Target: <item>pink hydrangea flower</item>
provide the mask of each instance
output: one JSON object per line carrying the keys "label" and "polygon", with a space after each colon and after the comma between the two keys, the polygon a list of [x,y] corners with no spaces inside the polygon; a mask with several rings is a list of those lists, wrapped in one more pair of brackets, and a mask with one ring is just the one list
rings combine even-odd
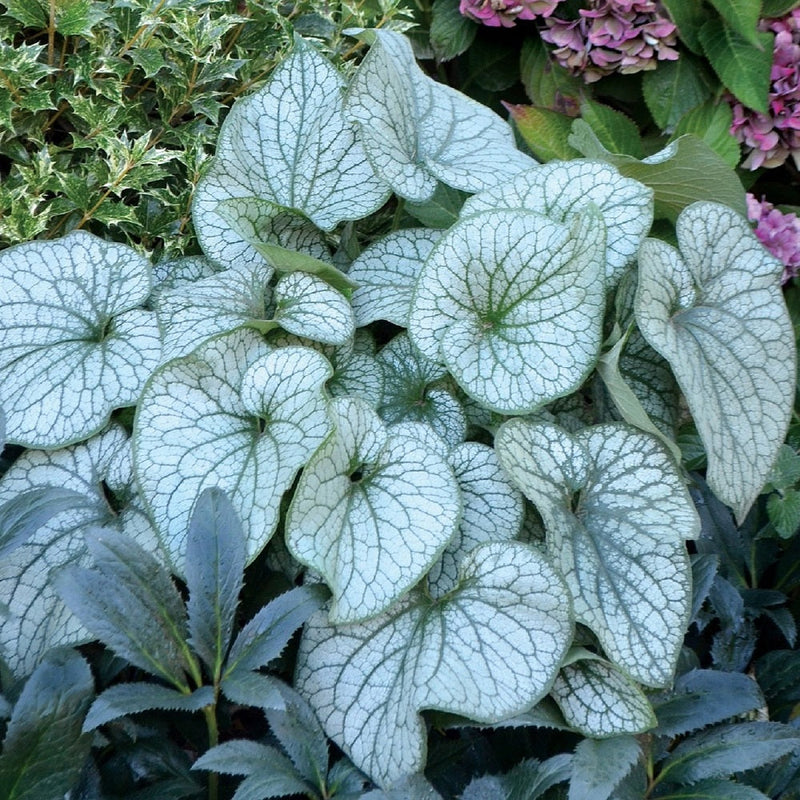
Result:
{"label": "pink hydrangea flower", "polygon": [[744,167],[754,170],[760,167],[779,167],[791,156],[800,169],[800,7],[779,19],[762,21],[759,26],[761,30],[775,32],[768,113],[764,114],[745,107],[733,97],[728,98],[733,110],[732,134],[748,148],[748,155],[743,163]]}
{"label": "pink hydrangea flower", "polygon": [[676,60],[679,54],[674,48],[676,41],[676,27],[664,14],[660,3],[655,0],[589,0],[589,8],[580,10],[578,20],[567,21],[552,17],[545,20],[547,27],[541,34],[544,40],[556,46],[554,55],[561,64],[590,83],[614,72],[626,74],[655,69],[657,60]]}
{"label": "pink hydrangea flower", "polygon": [[753,194],[746,194],[748,217],[751,221],[756,222],[755,234],[762,243],[784,266],[782,281],[784,284],[800,272],[800,220],[795,213],[782,213],[770,203],[764,200],[759,201]]}
{"label": "pink hydrangea flower", "polygon": [[548,17],[563,0],[461,0],[459,9],[461,14],[490,27],[513,27],[517,19],[524,20],[532,20],[538,17]]}

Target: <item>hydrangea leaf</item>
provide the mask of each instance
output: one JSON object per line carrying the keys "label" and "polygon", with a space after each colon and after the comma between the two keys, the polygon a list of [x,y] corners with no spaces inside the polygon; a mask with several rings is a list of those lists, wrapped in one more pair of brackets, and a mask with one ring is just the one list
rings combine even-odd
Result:
{"label": "hydrangea leaf", "polygon": [[292,272],[281,278],[274,289],[275,310],[274,319],[286,331],[328,344],[341,345],[347,342],[354,334],[355,326],[352,308],[344,296],[320,277],[302,272]]}
{"label": "hydrangea leaf", "polygon": [[604,302],[603,257],[606,233],[598,211],[590,208],[574,219],[570,227],[536,214],[502,209],[471,216],[454,226],[435,246],[420,275],[412,302],[408,330],[415,345],[431,360],[443,360],[463,390],[491,410],[512,414],[524,414],[575,390],[592,370],[599,353]]}
{"label": "hydrangea leaf", "polygon": [[551,689],[551,695],[560,707],[566,721],[574,728],[586,736],[594,738],[605,738],[625,734],[639,734],[655,726],[656,718],[653,709],[641,687],[608,662],[600,660],[581,660],[562,668]]}
{"label": "hydrangea leaf", "polygon": [[356,137],[355,129],[342,113],[344,79],[312,46],[297,37],[292,55],[275,69],[268,83],[260,90],[235,104],[222,126],[215,159],[206,177],[198,184],[194,205],[194,220],[202,246],[208,255],[237,260],[242,255],[253,256],[241,234],[226,230],[229,226],[216,208],[220,201],[239,198],[252,199],[249,218],[260,229],[272,227],[269,213],[265,224],[259,217],[269,206],[258,205],[262,201],[302,215],[323,230],[332,230],[340,221],[359,219],[378,209],[388,197],[389,189],[373,172]]}
{"label": "hydrangea leaf", "polygon": [[512,178],[520,171],[536,165],[533,160],[516,149],[511,129],[505,121],[489,109],[453,89],[433,81],[417,66],[409,41],[403,35],[387,30],[351,31],[372,44],[349,87],[346,99],[346,113],[358,124],[365,152],[375,170],[397,194],[412,202],[423,203],[433,196],[438,180],[463,191],[474,192]]}
{"label": "hydrangea leaf", "polygon": [[54,449],[88,438],[105,426],[113,409],[136,404],[148,375],[158,365],[161,353],[160,335],[154,314],[140,308],[151,292],[150,263],[127,246],[103,241],[78,230],[58,241],[35,241],[11,247],[0,255],[0,296],[4,297],[0,313],[0,403],[6,415],[8,441],[29,447]]}
{"label": "hydrangea leaf", "polygon": [[573,435],[553,425],[511,419],[500,427],[494,444],[501,464],[516,485],[535,504],[545,524],[547,548],[566,580],[573,598],[576,620],[593,629],[610,660],[639,682],[649,686],[662,686],[670,682],[689,617],[691,600],[691,568],[683,539],[699,536],[699,519],[674,463],[658,440],[627,426],[614,424],[595,426]]}
{"label": "hydrangea leaf", "polygon": [[458,485],[444,457],[408,437],[392,435],[366,402],[353,398],[339,398],[331,401],[331,414],[336,429],[309,461],[298,482],[285,524],[287,546],[296,560],[319,571],[334,593],[329,617],[333,623],[351,623],[379,614],[416,584],[426,573],[456,532],[461,509]]}
{"label": "hydrangea leaf", "polygon": [[414,285],[423,263],[430,253],[433,246],[441,237],[441,231],[421,228],[412,228],[393,232],[368,247],[351,265],[347,275],[358,285],[351,298],[357,327],[363,326],[381,318],[402,327],[406,327]]}
{"label": "hydrangea leaf", "polygon": [[448,455],[448,461],[453,469],[460,489],[463,509],[461,521],[456,535],[444,551],[440,560],[433,566],[428,575],[429,589],[434,597],[441,597],[452,589],[457,583],[459,566],[464,557],[481,543],[514,539],[520,533],[524,514],[524,501],[522,495],[503,473],[493,448],[476,442],[464,442],[453,448]]}
{"label": "hydrangea leaf", "polygon": [[462,217],[500,208],[519,209],[543,214],[559,222],[566,222],[590,203],[594,203],[600,211],[607,229],[607,242],[605,272],[608,287],[615,285],[621,277],[627,265],[635,259],[639,246],[649,231],[653,220],[653,191],[640,182],[623,176],[612,166],[601,162],[577,160],[568,162],[554,161],[517,175],[513,180],[483,192],[467,200],[461,212]]}
{"label": "hydrangea leaf", "polygon": [[530,709],[549,689],[572,637],[571,613],[563,581],[544,556],[523,543],[492,543],[479,546],[463,560],[459,586],[445,598],[434,602],[417,592],[379,617],[362,624],[333,628],[323,612],[312,619],[305,629],[298,656],[296,687],[308,698],[326,732],[364,772],[384,787],[424,767],[426,754],[426,729],[418,712],[428,708],[459,714],[481,722],[495,722]]}
{"label": "hydrangea leaf", "polygon": [[384,346],[378,357],[383,366],[385,381],[383,396],[378,411],[382,419],[391,424],[404,420],[428,423],[451,447],[465,440],[467,427],[466,416],[460,402],[447,387],[433,385],[447,377],[447,370],[424,356],[413,346],[407,334],[401,333]]}
{"label": "hydrangea leaf", "polygon": [[185,356],[205,341],[216,335],[236,329],[253,320],[271,319],[270,307],[273,293],[268,284],[273,274],[272,268],[262,263],[219,272],[191,283],[181,283],[173,289],[165,291],[158,297],[157,312],[164,331],[164,362]]}
{"label": "hydrangea leaf", "polygon": [[726,207],[712,203],[696,203],[682,212],[676,225],[680,252],[664,242],[650,239],[643,244],[640,259],[640,275],[635,304],[638,325],[651,346],[668,360],[683,392],[708,455],[707,480],[712,489],[742,520],[761,490],[786,434],[795,392],[795,358],[793,328],[780,291],[781,264],[766,251],[749,228],[748,222]]}
{"label": "hydrangea leaf", "polygon": [[247,540],[248,560],[252,560],[270,539],[277,525],[280,500],[297,472],[330,431],[323,385],[332,373],[325,357],[308,348],[291,347],[271,349],[256,332],[243,329],[210,340],[187,357],[170,362],[157,370],[147,385],[137,415],[134,436],[135,465],[142,494],[175,570],[182,572],[186,535],[193,505],[202,490],[214,485],[226,492],[243,526]]}
{"label": "hydrangea leaf", "polygon": [[[117,515],[106,498],[103,485],[121,451],[129,451],[128,439],[122,429],[114,426],[82,444],[51,452],[28,450],[17,459],[0,481],[0,505],[30,490],[49,486],[73,491],[82,497],[82,502],[51,517],[0,561],[0,603],[6,607],[7,613],[0,615],[0,654],[17,676],[28,675],[51,647],[81,643],[93,638],[65,606],[51,584],[51,576],[71,565],[84,563],[88,557],[82,531],[86,526],[125,526],[126,510]],[[152,543],[152,529],[142,525],[138,539],[145,547]]]}

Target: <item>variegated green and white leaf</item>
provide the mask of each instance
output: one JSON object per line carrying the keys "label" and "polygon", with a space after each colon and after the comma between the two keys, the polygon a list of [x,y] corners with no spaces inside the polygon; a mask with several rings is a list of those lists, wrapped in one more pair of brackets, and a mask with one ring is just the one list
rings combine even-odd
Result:
{"label": "variegated green and white leaf", "polygon": [[536,165],[533,160],[516,149],[511,129],[506,122],[486,107],[425,75],[416,63],[409,41],[403,35],[384,29],[356,32],[372,46],[348,88],[345,113],[358,124],[365,152],[378,175],[389,183],[396,194],[418,204],[431,198],[439,180],[455,188],[470,192],[480,191],[515,176],[518,172]]}
{"label": "variegated green and white leaf", "polygon": [[305,347],[270,348],[256,332],[243,329],[210,340],[189,355],[161,367],[147,384],[138,413],[134,433],[135,463],[139,485],[174,569],[181,572],[190,513],[200,491],[215,485],[227,493],[245,531],[249,561],[257,555],[271,537],[277,525],[280,500],[297,472],[330,431],[323,386],[332,371],[325,357]]}
{"label": "variegated green and white leaf", "polygon": [[220,271],[220,267],[204,256],[189,256],[155,263],[152,268],[153,282],[153,289],[151,295],[151,301],[160,294],[183,284],[190,284],[194,282],[211,276]]}
{"label": "variegated green and white leaf", "polygon": [[413,289],[418,275],[433,246],[441,237],[442,231],[419,228],[412,228],[393,232],[368,247],[351,265],[347,275],[359,285],[351,298],[357,326],[364,326],[380,318],[406,328]]}
{"label": "variegated green and white leaf", "polygon": [[470,216],[454,226],[435,246],[420,275],[413,298],[408,330],[415,345],[430,359],[443,361],[463,390],[489,409],[510,414],[524,414],[575,390],[592,370],[599,353],[604,305],[603,258],[605,235],[599,212],[590,208],[572,221],[570,228],[536,213],[502,210]]}
{"label": "variegated green and white leaf", "polygon": [[520,534],[524,513],[524,498],[503,472],[493,448],[474,442],[463,442],[449,452],[448,460],[455,474],[460,489],[463,509],[461,521],[456,535],[428,574],[428,587],[434,597],[441,597],[452,589],[457,583],[459,566],[464,557],[481,543],[514,539]]}
{"label": "variegated green and white leaf", "polygon": [[268,265],[262,263],[223,271],[190,283],[181,283],[175,288],[162,293],[157,300],[157,312],[164,331],[164,362],[187,355],[199,345],[216,335],[236,329],[252,320],[271,320],[272,291],[268,284],[274,272]]}
{"label": "variegated green and white leaf", "polygon": [[83,502],[51,517],[32,534],[0,560],[0,603],[7,608],[7,614],[0,615],[0,653],[14,673],[20,676],[29,674],[51,647],[85,642],[93,637],[65,606],[51,584],[50,578],[68,566],[86,562],[87,553],[82,531],[87,526],[122,526],[145,547],[153,547],[153,530],[148,524],[130,525],[131,514],[141,523],[141,518],[123,506],[118,517],[104,494],[103,484],[112,472],[121,452],[129,452],[129,444],[123,429],[114,426],[83,444],[51,452],[29,450],[20,456],[0,481],[0,505],[32,489],[49,486],[72,490],[83,498]]}
{"label": "variegated green and white leaf", "polygon": [[161,354],[161,338],[154,314],[141,308],[151,292],[151,270],[148,262],[128,246],[104,241],[78,230],[58,241],[35,241],[11,247],[0,255],[0,402],[6,416],[8,441],[29,447],[54,449],[89,438],[106,424],[113,409],[136,404],[146,379],[157,365]]}
{"label": "variegated green and white leaf", "polygon": [[298,561],[319,571],[334,594],[329,618],[334,623],[350,623],[370,618],[385,610],[423,577],[456,532],[461,510],[458,484],[444,457],[410,438],[391,434],[366,402],[353,398],[339,398],[331,402],[331,414],[336,429],[305,466],[284,523],[288,548]]}
{"label": "variegated green and white leaf", "polygon": [[419,712],[427,707],[459,714],[480,722],[496,722],[522,712],[534,705],[549,689],[572,637],[571,611],[563,581],[544,556],[526,545],[515,543],[491,543],[478,546],[463,561],[459,585],[445,598],[433,602],[418,591],[380,616],[364,624],[332,627],[323,612],[312,619],[305,629],[299,652],[296,687],[308,698],[327,733],[371,779],[384,786],[425,767],[426,729]]}
{"label": "variegated green and white leaf", "polygon": [[[297,37],[292,55],[276,68],[269,82],[260,90],[235,104],[221,129],[216,157],[207,176],[198,184],[194,204],[194,220],[205,254],[228,265],[256,257],[247,244],[249,227],[260,241],[264,233],[288,223],[284,220],[275,223],[275,206],[298,215],[288,226],[299,228],[304,217],[323,230],[332,230],[339,221],[359,219],[378,209],[389,196],[388,186],[374,174],[355,135],[355,129],[342,113],[344,79],[313,47]],[[234,231],[218,208],[220,201],[245,199],[246,206],[239,205],[234,214],[241,219],[244,230]]]}
{"label": "variegated green and white leaf", "polygon": [[684,394],[709,457],[707,479],[713,491],[743,519],[761,489],[783,441],[791,413],[795,388],[795,355],[791,322],[780,291],[781,264],[757,241],[746,220],[728,208],[714,203],[695,203],[681,212],[676,225],[680,252],[660,240],[649,239],[642,245],[636,304],[636,320],[648,343],[668,361]]}
{"label": "variegated green and white leaf", "polygon": [[279,279],[274,291],[275,308],[274,321],[289,332],[315,340],[325,344],[340,345],[345,343],[354,335],[355,327],[353,312],[349,302],[342,294],[319,277],[302,272],[292,272]]}
{"label": "variegated green and white leaf", "polygon": [[447,371],[437,363],[427,358],[416,349],[406,333],[401,333],[384,346],[378,356],[383,368],[385,379],[383,397],[377,413],[389,424],[404,420],[428,423],[451,447],[462,442],[466,436],[466,416],[461,404],[452,391],[445,385],[434,385],[447,377]]}
{"label": "variegated green and white leaf", "polygon": [[641,687],[610,663],[600,660],[580,660],[562,668],[551,689],[551,695],[559,706],[567,723],[586,736],[594,738],[606,738],[619,735],[643,733],[656,725],[656,718],[652,707]]}
{"label": "variegated green and white leaf", "polygon": [[614,424],[596,426],[572,435],[552,425],[510,419],[498,430],[495,445],[500,462],[514,483],[535,503],[545,523],[548,549],[571,589],[577,620],[593,630],[611,660],[636,680],[651,687],[670,683],[689,617],[691,600],[691,570],[683,539],[699,536],[699,518],[673,461],[658,440],[627,426]]}
{"label": "variegated green and white leaf", "polygon": [[461,211],[461,217],[498,209],[519,209],[543,214],[556,221],[568,223],[571,217],[593,203],[600,211],[607,229],[607,238],[605,260],[605,276],[608,288],[613,287],[620,279],[627,265],[634,260],[642,241],[649,231],[653,220],[653,191],[641,183],[622,176],[613,166],[599,162],[577,160],[568,162],[554,161],[517,175],[514,179],[468,199]]}

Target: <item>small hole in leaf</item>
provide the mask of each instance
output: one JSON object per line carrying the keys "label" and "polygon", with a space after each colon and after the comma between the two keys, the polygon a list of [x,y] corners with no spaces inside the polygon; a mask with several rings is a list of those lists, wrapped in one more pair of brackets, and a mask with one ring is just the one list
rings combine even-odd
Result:
{"label": "small hole in leaf", "polygon": [[356,483],[360,482],[363,478],[364,473],[362,469],[358,469],[350,474],[349,478],[352,483]]}
{"label": "small hole in leaf", "polygon": [[257,420],[257,430],[260,435],[266,430],[267,424],[267,419],[259,417]]}

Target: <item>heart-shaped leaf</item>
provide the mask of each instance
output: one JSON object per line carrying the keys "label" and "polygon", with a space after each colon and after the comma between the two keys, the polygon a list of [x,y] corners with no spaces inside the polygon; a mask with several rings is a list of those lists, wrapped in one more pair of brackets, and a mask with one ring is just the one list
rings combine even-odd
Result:
{"label": "heart-shaped leaf", "polygon": [[[129,518],[127,509],[112,510],[105,492],[111,475],[122,451],[130,451],[126,435],[120,427],[112,427],[85,443],[53,452],[28,450],[16,460],[0,481],[0,505],[33,489],[54,487],[75,492],[82,500],[48,519],[0,560],[0,603],[7,607],[8,614],[0,614],[0,653],[16,675],[29,675],[49,649],[58,645],[70,645],[88,641],[92,636],[63,603],[51,584],[51,577],[70,565],[85,563],[87,556],[82,530],[88,526],[124,525]],[[148,525],[131,525],[139,531],[139,539],[146,547],[152,547],[153,531]],[[138,523],[142,522],[141,515],[135,515]]]}
{"label": "heart-shaped leaf", "polygon": [[151,292],[150,264],[129,247],[101,240],[79,230],[58,241],[35,241],[9,248],[0,255],[0,403],[6,415],[8,441],[29,447],[53,449],[89,438],[105,425],[113,408],[135,405],[148,376],[159,363],[161,352],[160,335],[154,314],[141,308]]}
{"label": "heart-shaped leaf", "polygon": [[795,356],[793,328],[778,284],[783,267],[758,241],[745,220],[723,205],[697,202],[683,211],[678,219],[677,232],[680,252],[660,240],[649,239],[641,246],[639,283],[635,303],[637,323],[650,345],[668,360],[684,394],[710,460],[706,479],[715,493],[732,508],[741,522],[762,488],[786,434],[795,392]]}
{"label": "heart-shaped leaf", "polygon": [[613,424],[590,427],[572,436],[556,426],[512,419],[501,426],[495,441],[498,458],[509,476],[535,504],[546,525],[547,547],[571,589],[577,620],[593,629],[610,659],[640,683],[658,687],[670,682],[689,617],[691,598],[691,568],[683,539],[699,536],[699,519],[674,463],[658,440],[627,426]]}
{"label": "heart-shaped leaf", "polygon": [[401,333],[384,346],[378,357],[382,365],[385,378],[383,396],[378,412],[382,419],[390,424],[402,421],[414,421],[426,423],[452,447],[466,438],[467,421],[462,405],[447,385],[441,385],[448,372],[441,366],[422,355],[413,345],[406,333]]}
{"label": "heart-shaped leaf", "polygon": [[568,723],[584,735],[595,738],[604,738],[626,734],[639,734],[655,726],[656,718],[653,709],[641,688],[613,665],[603,660],[584,659],[563,667],[553,685],[550,695],[555,699]]}
{"label": "heart-shaped leaf", "polygon": [[620,279],[627,265],[634,260],[642,241],[649,231],[653,220],[653,191],[641,183],[622,176],[613,166],[599,162],[577,160],[568,162],[554,161],[518,175],[512,180],[474,196],[465,203],[461,213],[462,218],[472,214],[503,208],[524,210],[543,214],[558,222],[568,222],[571,216],[593,203],[599,210],[607,229],[607,242],[605,268],[607,287],[613,287]]}
{"label": "heart-shaped leaf", "polygon": [[360,327],[379,319],[384,319],[402,327],[406,327],[413,289],[418,275],[433,246],[441,237],[441,231],[422,228],[413,228],[393,232],[368,247],[351,265],[347,275],[359,286],[353,293],[352,300],[356,323]]}
{"label": "heart-shaped leaf", "polygon": [[480,722],[496,722],[528,709],[548,691],[572,636],[571,612],[562,580],[544,556],[524,544],[492,543],[479,546],[463,560],[459,586],[445,598],[434,602],[417,592],[382,615],[364,624],[332,627],[323,612],[312,619],[306,627],[299,652],[296,686],[309,700],[328,735],[379,785],[388,785],[407,774],[420,771],[425,765],[426,731],[419,712],[427,707],[460,714]]}
{"label": "heart-shaped leaf", "polygon": [[286,542],[295,559],[319,571],[334,593],[330,615],[334,623],[350,623],[374,616],[387,608],[423,577],[455,533],[461,510],[458,485],[445,459],[410,437],[391,435],[376,414],[365,402],[354,398],[338,398],[330,403],[335,430],[309,461],[299,481],[286,518]]}
{"label": "heart-shaped leaf", "polygon": [[332,373],[326,358],[311,349],[298,347],[270,348],[257,333],[245,329],[212,339],[187,356],[160,367],[148,383],[138,411],[134,433],[135,464],[141,490],[174,568],[182,571],[189,518],[197,496],[206,487],[217,486],[226,492],[244,527],[249,561],[253,559],[269,540],[277,525],[280,500],[297,472],[330,430],[323,385]]}
{"label": "heart-shaped leaf", "polygon": [[596,209],[588,209],[572,221],[571,228],[537,214],[505,210],[491,211],[467,217],[449,230],[432,251],[419,277],[409,319],[409,332],[415,345],[430,359],[443,361],[464,391],[489,409],[510,414],[528,413],[578,388],[593,367],[599,353],[604,302],[603,255],[605,247],[604,225]]}
{"label": "heart-shaped leaf", "polygon": [[355,129],[342,113],[344,79],[314,48],[298,37],[291,57],[277,67],[267,84],[259,91],[236,103],[223,124],[212,169],[197,186],[194,204],[194,220],[202,246],[209,257],[226,259],[229,264],[257,257],[241,232],[233,231],[218,209],[219,203],[233,198],[248,200],[246,225],[258,232],[256,239],[266,240],[260,235],[274,226],[275,207],[297,214],[296,227],[304,216],[320,228],[331,231],[339,221],[359,219],[378,209],[388,197],[388,187],[374,174],[355,135]]}
{"label": "heart-shaped leaf", "polygon": [[346,99],[346,114],[358,124],[365,152],[376,171],[400,196],[417,203],[431,199],[438,180],[458,189],[473,193],[512,178],[520,171],[536,165],[533,160],[516,149],[511,129],[506,122],[486,107],[451,88],[430,79],[417,65],[409,41],[403,35],[387,30],[379,29],[355,33],[372,45],[349,87]]}

